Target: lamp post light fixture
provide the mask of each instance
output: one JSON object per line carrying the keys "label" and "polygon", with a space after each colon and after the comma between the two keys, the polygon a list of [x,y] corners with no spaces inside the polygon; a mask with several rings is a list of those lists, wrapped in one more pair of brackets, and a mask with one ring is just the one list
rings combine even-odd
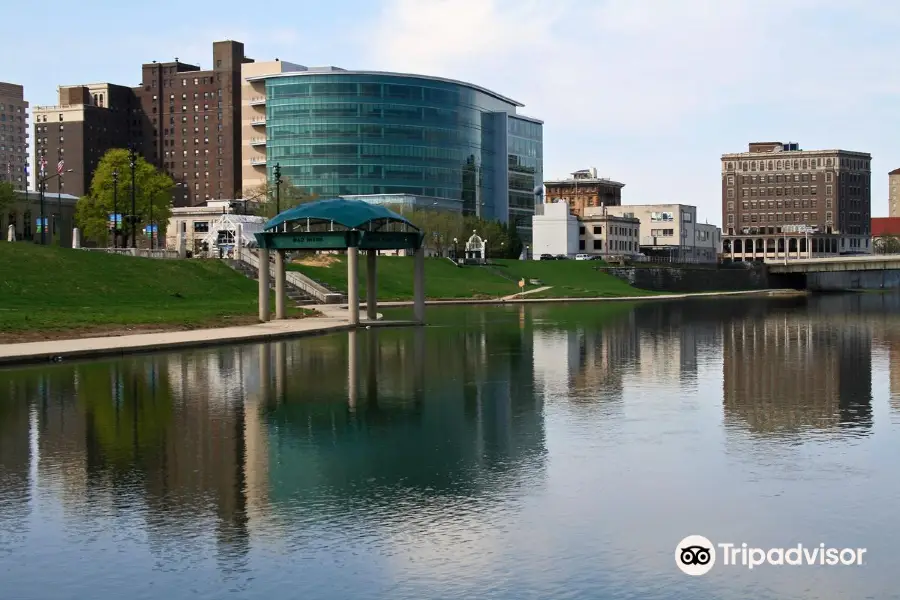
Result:
{"label": "lamp post light fixture", "polygon": [[276,163],[273,168],[273,171],[276,188],[276,217],[280,212],[280,188],[282,183],[281,170],[280,163]]}
{"label": "lamp post light fixture", "polygon": [[114,248],[118,248],[118,223],[117,200],[118,170],[114,169],[112,173],[113,181],[114,185],[113,194],[113,236]]}
{"label": "lamp post light fixture", "polygon": [[130,217],[131,221],[132,239],[132,248],[136,249],[137,245],[136,226],[137,222],[136,211],[136,198],[135,177],[135,173],[137,158],[135,147],[132,143],[129,147],[129,157],[131,176],[131,213]]}
{"label": "lamp post light fixture", "polygon": [[[41,245],[46,244],[46,236],[47,224],[44,209],[44,203],[46,191],[46,182],[54,178],[59,177],[64,173],[74,172],[74,169],[69,169],[48,176],[44,175],[42,170],[39,176],[38,185],[40,202],[41,224]],[[58,202],[59,218],[61,221],[61,191],[58,195]],[[60,245],[62,238],[60,234]]]}

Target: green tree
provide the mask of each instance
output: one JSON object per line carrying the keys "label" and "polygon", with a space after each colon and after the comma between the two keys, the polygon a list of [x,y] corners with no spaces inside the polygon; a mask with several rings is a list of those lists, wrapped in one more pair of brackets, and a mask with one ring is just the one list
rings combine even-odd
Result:
{"label": "green tree", "polygon": [[[5,215],[7,209],[17,202],[17,196],[13,184],[9,182],[0,182],[0,215]],[[5,232],[3,232],[3,233],[5,237]]]}
{"label": "green tree", "polygon": [[454,247],[454,237],[457,241],[456,248],[460,254],[464,251],[465,243],[474,231],[483,239],[487,240],[487,253],[489,258],[518,258],[522,249],[522,243],[514,226],[477,217],[473,215],[465,216],[456,213],[426,209],[418,209],[405,216],[425,234],[424,243],[426,248],[443,255]]}
{"label": "green tree", "polygon": [[[98,164],[91,182],[89,194],[79,200],[76,207],[76,221],[85,238],[100,242],[108,240],[108,218],[114,207],[114,171],[118,171],[117,196],[117,209],[120,214],[130,215],[132,210],[131,199],[131,173],[129,153],[127,149],[113,149],[106,152]],[[158,226],[160,239],[164,239],[163,232],[171,214],[171,195],[174,182],[168,175],[160,171],[138,155],[135,170],[135,195],[136,229],[139,236],[149,223],[151,214],[153,222]],[[132,228],[130,222],[123,222],[121,233],[122,245],[129,245]]]}
{"label": "green tree", "polygon": [[895,254],[900,253],[900,237],[892,235],[878,237],[874,241],[874,250],[876,254]]}
{"label": "green tree", "polygon": [[[271,218],[276,215],[276,197],[277,191],[274,183],[268,182],[259,185],[250,187],[241,192],[236,192],[235,197],[239,196],[248,201],[252,208],[248,207],[248,211],[260,216]],[[290,208],[318,199],[319,196],[292,184],[288,178],[283,177],[280,192],[279,208],[282,212]]]}

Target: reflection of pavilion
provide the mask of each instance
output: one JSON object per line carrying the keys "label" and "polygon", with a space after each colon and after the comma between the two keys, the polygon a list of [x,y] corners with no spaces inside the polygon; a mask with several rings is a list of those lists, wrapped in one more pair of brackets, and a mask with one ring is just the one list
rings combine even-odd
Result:
{"label": "reflection of pavilion", "polygon": [[[486,364],[457,353],[466,363],[458,366],[467,375],[450,379],[445,373],[447,359],[460,344],[478,343],[464,335],[441,340],[426,339],[424,329],[409,330],[349,332],[343,386],[339,386],[340,367],[319,376],[316,393],[289,391],[282,400],[272,399],[267,413],[271,498],[276,504],[325,491],[336,501],[340,498],[378,503],[394,498],[408,502],[420,495],[472,494],[516,475],[518,463],[540,455],[544,443],[540,408],[530,387],[530,358],[524,363],[521,349],[499,357],[488,355]],[[296,363],[287,367],[293,377],[305,379],[306,364]]]}

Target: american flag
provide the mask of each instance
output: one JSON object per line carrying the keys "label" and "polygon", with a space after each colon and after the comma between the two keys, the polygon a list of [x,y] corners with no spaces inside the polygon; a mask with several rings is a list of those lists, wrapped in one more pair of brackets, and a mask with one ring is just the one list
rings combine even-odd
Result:
{"label": "american flag", "polygon": [[57,165],[57,172],[58,176],[63,174],[65,165],[64,164],[64,160],[59,160],[58,164]]}
{"label": "american flag", "polygon": [[42,177],[43,177],[46,171],[47,162],[45,157],[41,157],[40,168],[40,173]]}

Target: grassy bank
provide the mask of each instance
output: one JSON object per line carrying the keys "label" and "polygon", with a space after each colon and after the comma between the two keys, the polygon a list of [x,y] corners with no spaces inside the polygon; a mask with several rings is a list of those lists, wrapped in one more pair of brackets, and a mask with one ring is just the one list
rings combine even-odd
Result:
{"label": "grassy bank", "polygon": [[[486,267],[471,266],[458,267],[446,259],[429,258],[425,260],[426,278],[426,298],[431,299],[489,299],[519,293],[518,280],[540,279],[541,285],[553,287],[527,297],[613,297],[654,295],[654,293],[634,288],[614,276],[597,271],[598,261],[534,261],[498,260],[495,265]],[[378,296],[381,301],[410,300],[413,295],[413,258],[382,256],[378,258]],[[347,288],[346,256],[335,256],[329,264],[293,263],[287,268],[299,271],[316,280],[345,292]],[[360,259],[360,287],[365,290],[366,279],[365,259]],[[524,289],[531,290],[539,286],[528,284]]]}
{"label": "grassy bank", "polygon": [[[54,332],[86,333],[128,328],[145,329],[152,326],[161,328],[215,326],[253,322],[257,313],[257,284],[218,261],[192,260],[160,260],[128,257],[24,243],[0,243],[0,336],[3,342],[26,341],[35,337],[26,334],[46,334]],[[293,316],[303,316],[306,311],[292,310]]]}

